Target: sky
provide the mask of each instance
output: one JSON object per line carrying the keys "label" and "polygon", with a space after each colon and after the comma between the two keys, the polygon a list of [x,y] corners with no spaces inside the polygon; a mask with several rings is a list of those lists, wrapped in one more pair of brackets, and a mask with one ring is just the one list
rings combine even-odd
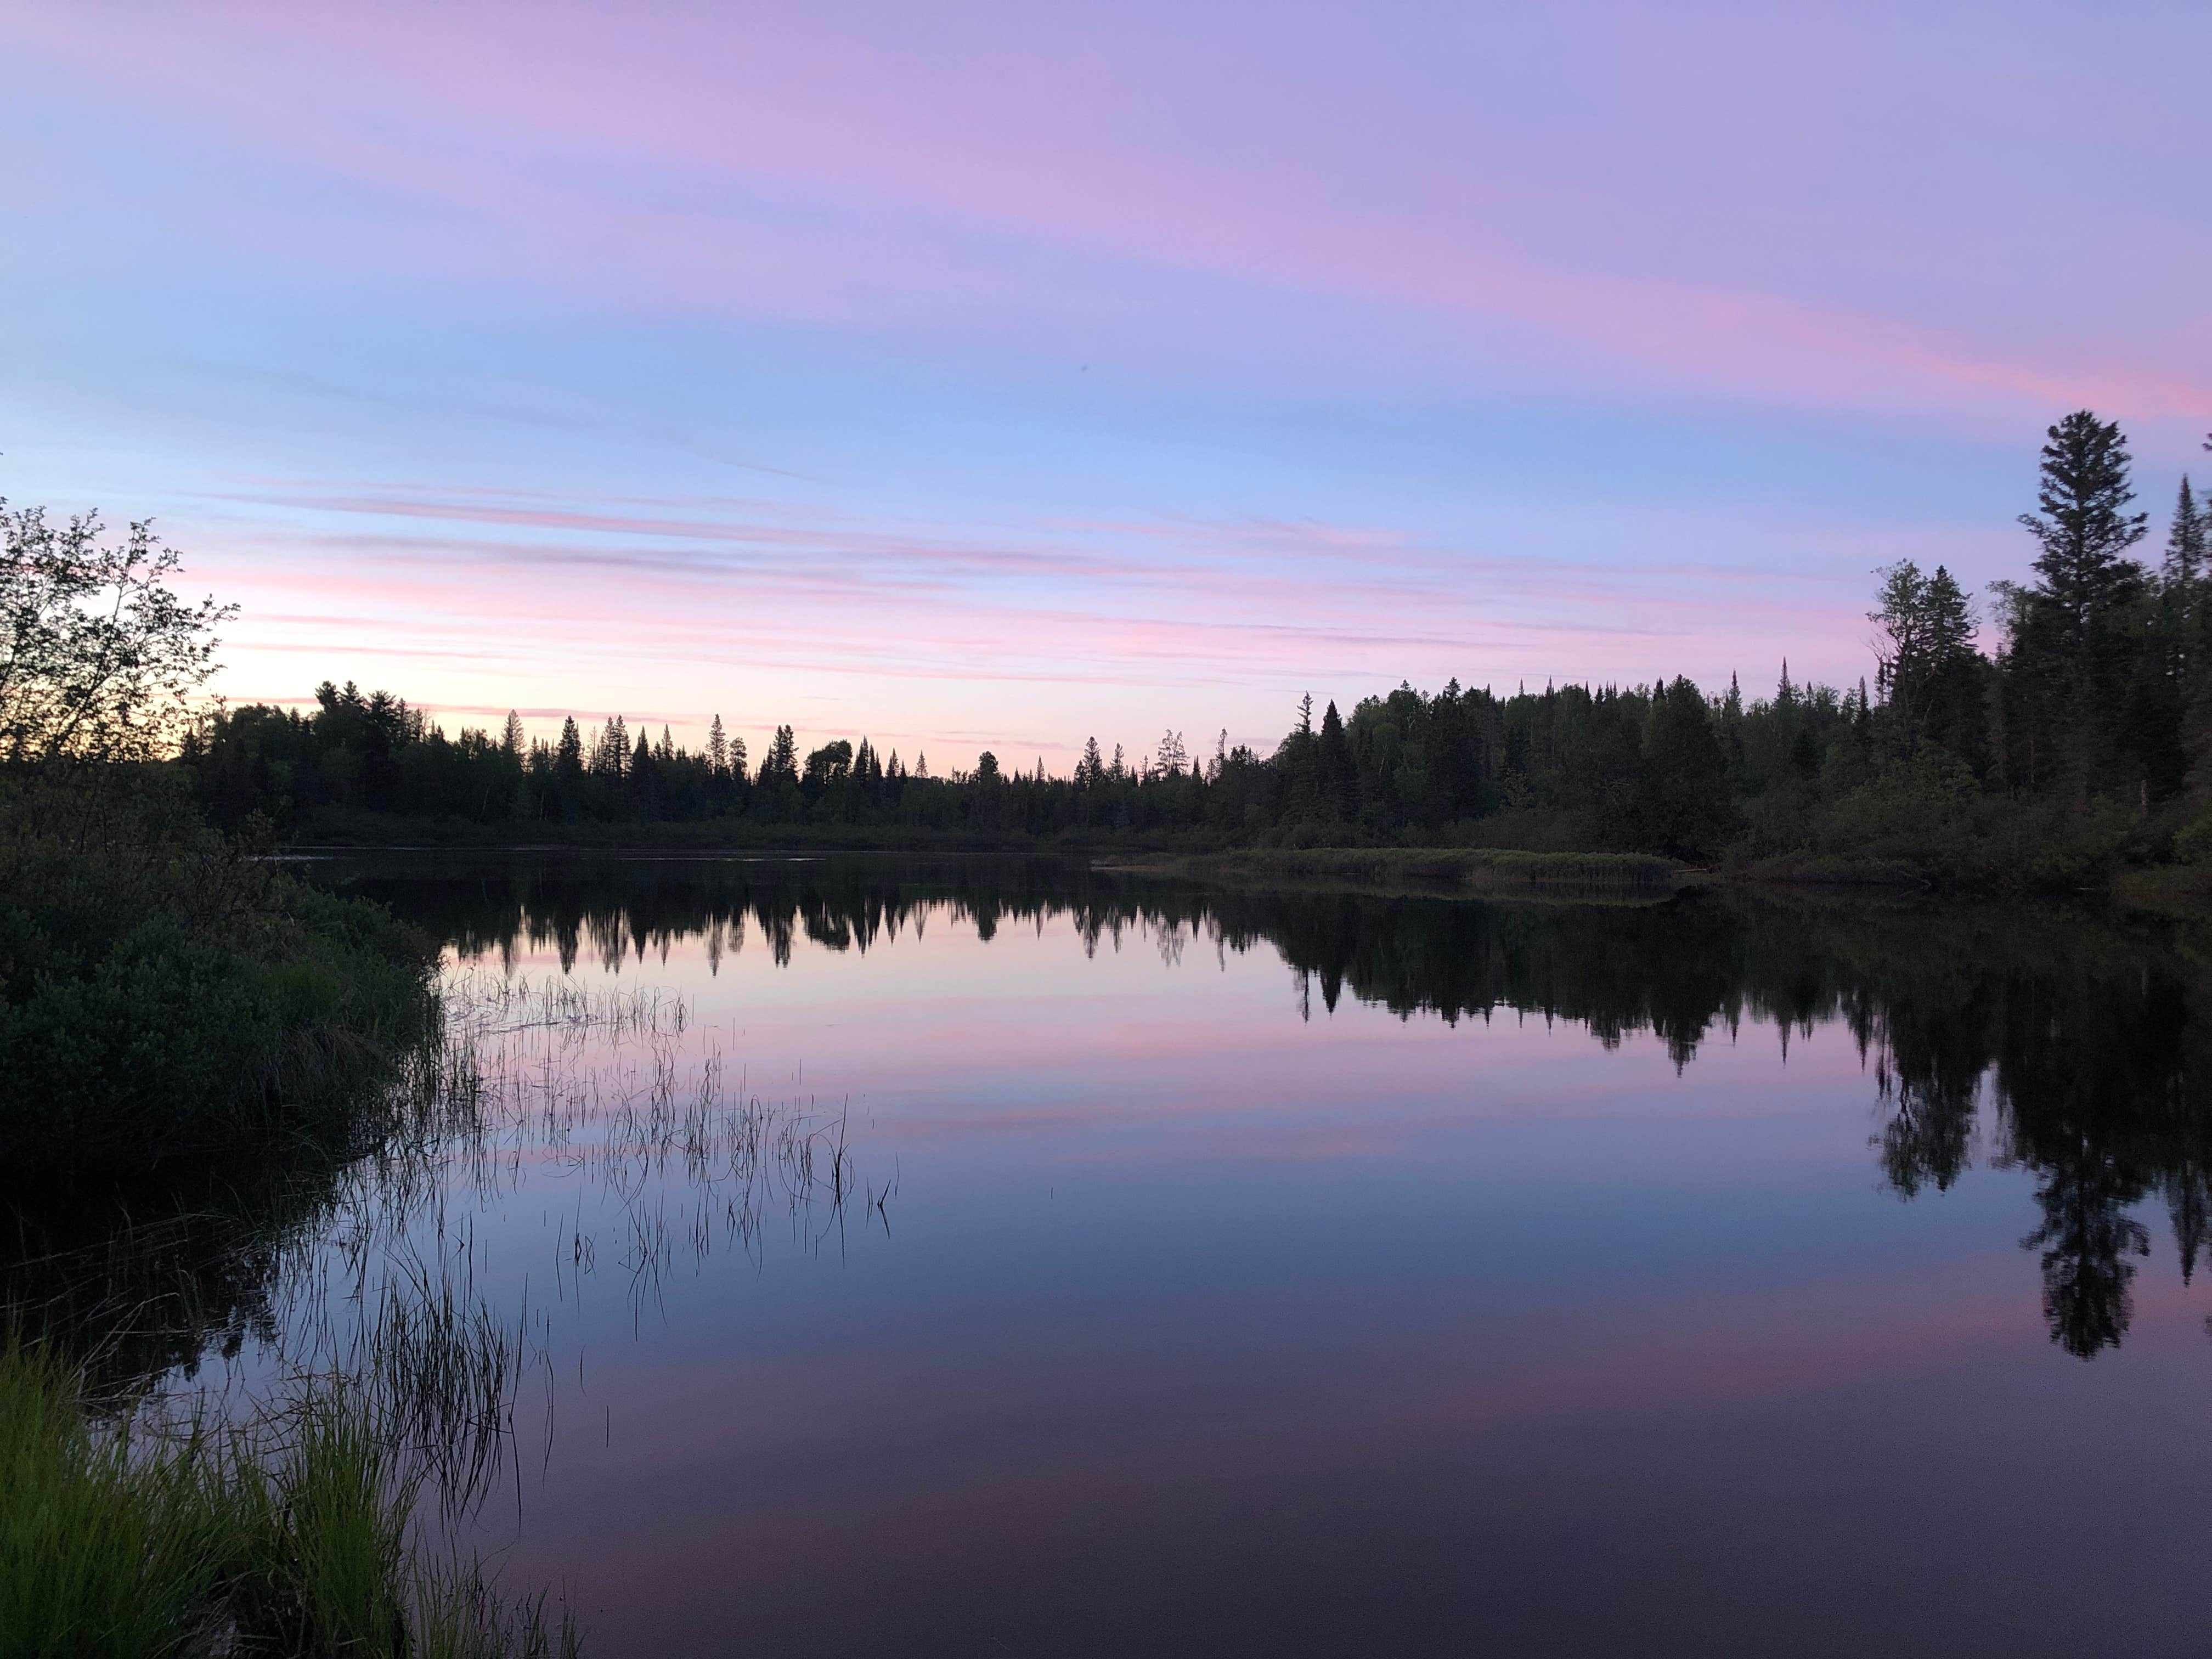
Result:
{"label": "sky", "polygon": [[965,765],[980,749],[1063,772],[1088,735],[1146,750],[1164,729],[1273,747],[1304,692],[1345,704],[1393,687],[1692,678],[1706,686],[1867,675],[1871,571],[1901,556],[1947,564],[1972,587],[2025,573],[2037,446],[2050,422],[2085,405],[2125,426],[2156,534],[2212,421],[2212,7],[2172,4],[1427,5],[1178,4],[127,6],[0,1],[0,496],[155,525],[186,556],[188,585],[239,604],[218,687],[232,702],[303,702],[324,678],[391,689],[456,726],[624,714],[696,743],[714,714],[756,744],[777,723]]}

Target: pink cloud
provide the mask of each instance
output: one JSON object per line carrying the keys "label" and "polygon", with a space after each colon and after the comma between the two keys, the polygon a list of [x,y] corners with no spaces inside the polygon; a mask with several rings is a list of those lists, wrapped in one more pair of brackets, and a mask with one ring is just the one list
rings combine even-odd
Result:
{"label": "pink cloud", "polygon": [[[2197,419],[2212,402],[2212,380],[2160,339],[2132,343],[2051,328],[2002,344],[1946,298],[1918,317],[1849,295],[1854,272],[1881,258],[1810,219],[1773,185],[1749,221],[1712,224],[1713,257],[1664,223],[1665,207],[1597,184],[1586,147],[1537,149],[1477,102],[1455,112],[1419,95],[1381,101],[1291,53],[1227,81],[1201,52],[1159,52],[1140,25],[1074,52],[1042,21],[980,17],[921,37],[756,9],[739,27],[704,18],[634,31],[580,12],[414,11],[404,18],[233,11],[216,23],[143,13],[121,32],[76,8],[19,18],[15,32],[104,76],[135,78],[334,173],[439,210],[436,237],[407,236],[406,260],[441,259],[628,297],[651,291],[684,305],[864,324],[918,315],[965,329],[982,307],[1053,310],[1048,293],[1014,277],[1025,247],[1430,317],[1429,336],[1483,352],[1536,350],[1551,364],[1782,406],[1890,411],[1906,400],[1976,423],[2087,402],[2148,419]],[[1834,256],[1805,291],[1790,291],[1761,238],[1783,223]],[[1982,258],[2005,258],[2004,235],[1962,202],[1928,234],[1983,241]],[[1714,96],[1766,116],[1760,94],[1715,75]],[[1702,144],[1695,123],[1674,116],[1662,142]],[[1640,29],[1638,48],[1668,61],[1680,48]],[[1770,31],[1777,52],[1832,30]],[[2053,72],[2027,43],[2014,48],[2026,74]],[[1772,273],[1769,285],[1713,274],[1729,267]],[[1632,248],[1606,234],[1616,219],[1644,236]],[[1800,147],[1817,140],[1778,125],[1769,142]],[[1694,178],[1678,186],[1691,211],[1701,206]]]}

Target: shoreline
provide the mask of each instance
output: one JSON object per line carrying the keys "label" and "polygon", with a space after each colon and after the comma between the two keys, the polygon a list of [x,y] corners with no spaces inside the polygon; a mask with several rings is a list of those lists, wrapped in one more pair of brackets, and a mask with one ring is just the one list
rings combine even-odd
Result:
{"label": "shoreline", "polygon": [[708,820],[654,826],[642,836],[637,824],[565,826],[555,835],[500,836],[491,825],[402,820],[386,825],[392,834],[321,836],[284,842],[266,857],[292,865],[374,855],[795,860],[837,856],[1008,858],[1082,864],[1103,873],[1249,884],[1272,881],[1425,894],[1596,893],[1662,896],[1700,888],[1901,895],[2027,893],[2055,898],[2100,897],[2135,908],[2197,911],[2212,904],[2212,866],[2168,864],[2121,866],[2091,884],[1947,882],[1902,861],[1791,854],[1702,866],[1652,854],[1437,846],[1273,848],[1182,844],[1145,837],[983,836],[902,826],[746,826]]}

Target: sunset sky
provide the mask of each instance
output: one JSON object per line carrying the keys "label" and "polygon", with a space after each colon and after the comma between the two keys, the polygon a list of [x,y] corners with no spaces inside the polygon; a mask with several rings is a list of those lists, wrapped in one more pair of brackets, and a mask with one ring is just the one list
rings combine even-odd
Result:
{"label": "sunset sky", "polygon": [[2084,404],[2127,427],[2155,535],[2212,420],[2212,15],[2208,5],[1163,5],[124,7],[0,1],[0,495],[156,524],[188,556],[190,586],[241,603],[220,687],[234,701],[300,701],[325,676],[393,689],[455,726],[624,714],[694,739],[714,712],[751,738],[787,720],[805,742],[860,733],[943,769],[981,750],[1063,771],[1086,733],[1146,749],[1165,727],[1273,746],[1303,690],[1349,702],[1392,685],[1671,677],[1766,690],[1778,669],[1845,684],[1867,672],[1869,571],[1900,556],[1948,563],[1973,587],[2021,572],[2042,428]]}

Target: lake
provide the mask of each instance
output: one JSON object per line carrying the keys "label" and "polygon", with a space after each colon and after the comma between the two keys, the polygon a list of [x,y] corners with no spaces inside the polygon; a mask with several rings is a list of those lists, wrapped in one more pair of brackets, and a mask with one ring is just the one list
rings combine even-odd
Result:
{"label": "lake", "polygon": [[565,1594],[595,1655],[2205,1654],[2212,1528],[2212,1065],[2199,933],[2088,910],[1692,894],[1665,901],[1481,902],[1437,896],[1224,890],[1044,863],[876,858],[659,860],[392,856],[319,864],[317,878],[384,899],[447,941],[447,1108],[407,1153],[366,1158],[279,1215],[170,1249],[161,1271],[188,1315],[139,1360],[178,1393],[249,1399],[285,1366],[348,1350],[386,1291],[431,1295],[506,1334],[505,1405],[444,1524],[513,1585]]}

